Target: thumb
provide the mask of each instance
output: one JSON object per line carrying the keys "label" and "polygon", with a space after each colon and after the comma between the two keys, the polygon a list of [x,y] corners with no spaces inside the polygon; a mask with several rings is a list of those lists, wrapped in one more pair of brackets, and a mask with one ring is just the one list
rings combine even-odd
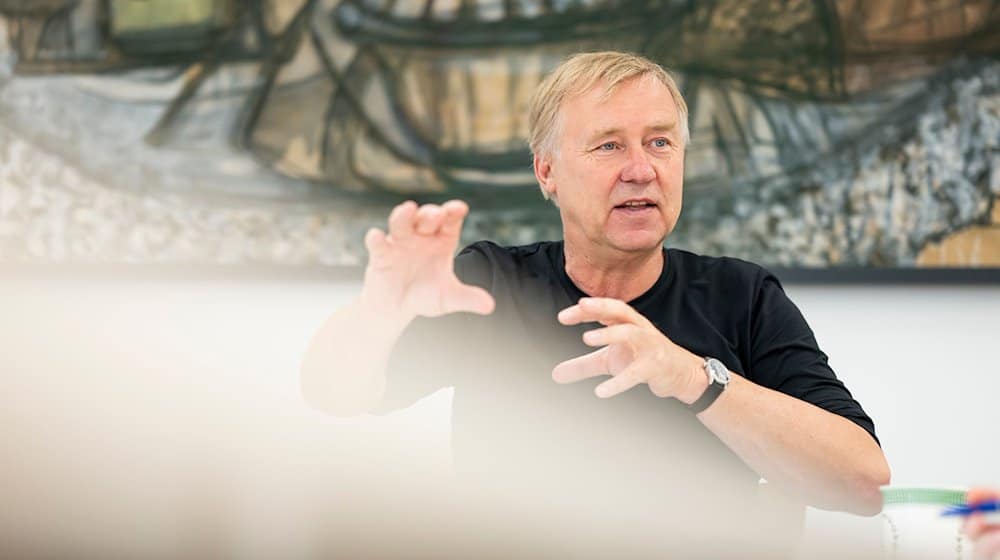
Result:
{"label": "thumb", "polygon": [[[974,514],[966,520],[963,531],[971,538],[975,539],[990,528],[981,514]],[[995,490],[987,488],[972,488],[967,492],[966,500],[969,505],[976,505],[980,503],[995,499],[1000,498],[1000,494]]]}
{"label": "thumb", "polygon": [[456,283],[449,291],[448,295],[445,299],[445,312],[449,313],[461,311],[466,311],[476,313],[482,315],[487,315],[492,313],[495,307],[495,301],[491,294],[482,288]]}

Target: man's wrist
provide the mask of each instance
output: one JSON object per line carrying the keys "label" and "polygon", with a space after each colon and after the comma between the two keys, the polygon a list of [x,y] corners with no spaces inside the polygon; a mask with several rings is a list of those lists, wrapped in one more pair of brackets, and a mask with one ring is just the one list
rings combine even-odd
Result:
{"label": "man's wrist", "polygon": [[705,359],[691,353],[690,365],[685,368],[688,373],[688,380],[683,390],[678,394],[676,398],[685,404],[690,405],[700,398],[709,385],[708,376],[704,369]]}
{"label": "man's wrist", "polygon": [[397,309],[387,308],[381,308],[375,305],[362,294],[356,302],[362,324],[382,335],[395,339],[416,317],[415,315],[403,313]]}

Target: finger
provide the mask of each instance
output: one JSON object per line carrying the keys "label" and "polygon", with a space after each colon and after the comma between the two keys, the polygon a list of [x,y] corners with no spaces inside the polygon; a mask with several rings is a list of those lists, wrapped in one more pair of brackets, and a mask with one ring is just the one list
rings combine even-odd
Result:
{"label": "finger", "polygon": [[966,518],[962,531],[972,539],[976,539],[987,530],[988,526],[983,518],[981,514],[974,514]]}
{"label": "finger", "polygon": [[[967,504],[973,506],[985,502],[1000,498],[1000,492],[990,488],[972,488],[967,492],[966,499]],[[989,530],[992,525],[988,525],[981,514],[973,514],[966,519],[963,530],[971,538],[975,539],[983,532]]]}
{"label": "finger", "polygon": [[460,233],[465,216],[468,214],[469,209],[466,203],[460,200],[452,200],[447,202],[442,206],[445,216],[440,229],[441,233],[447,235],[456,236]]}
{"label": "finger", "polygon": [[966,499],[967,504],[974,505],[984,502],[1000,499],[1000,491],[989,488],[972,488],[967,492]]}
{"label": "finger", "polygon": [[464,311],[485,315],[491,314],[495,308],[495,300],[489,292],[479,287],[458,284],[445,298],[445,312],[450,313]]}
{"label": "finger", "polygon": [[371,258],[377,258],[384,254],[388,251],[389,247],[385,232],[377,228],[370,228],[366,234],[364,239],[364,243]]}
{"label": "finger", "polygon": [[424,235],[436,235],[440,229],[444,216],[444,212],[439,205],[428,204],[420,207],[417,211],[415,219],[417,233]]}
{"label": "finger", "polygon": [[389,228],[389,235],[395,240],[400,240],[408,238],[414,234],[414,219],[417,208],[417,204],[413,201],[407,201],[394,208],[390,214],[388,222]]}
{"label": "finger", "polygon": [[974,560],[997,560],[1000,556],[1000,528],[986,533],[979,537],[974,544],[973,557]]}
{"label": "finger", "polygon": [[643,382],[642,378],[637,371],[631,368],[627,368],[610,379],[602,383],[595,388],[595,394],[600,398],[609,398],[619,394],[628,390]]}
{"label": "finger", "polygon": [[635,329],[635,326],[631,324],[618,324],[588,331],[583,334],[583,342],[589,346],[606,346],[615,343],[625,342],[631,339]]}
{"label": "finger", "polygon": [[607,364],[607,348],[602,348],[593,352],[557,364],[553,370],[551,378],[558,383],[565,384],[600,375],[609,375]]}
{"label": "finger", "polygon": [[638,323],[638,313],[623,301],[611,298],[581,298],[577,304],[561,311],[558,316],[558,320],[565,325],[572,325],[587,322],[598,322],[607,325],[629,322]]}

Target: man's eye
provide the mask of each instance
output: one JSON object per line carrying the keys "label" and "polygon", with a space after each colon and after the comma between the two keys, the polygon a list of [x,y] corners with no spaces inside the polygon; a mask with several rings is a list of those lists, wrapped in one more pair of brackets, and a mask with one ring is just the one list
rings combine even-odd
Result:
{"label": "man's eye", "polygon": [[667,139],[663,138],[658,138],[652,141],[652,143],[654,147],[659,148],[664,148],[668,146],[669,146],[669,141]]}
{"label": "man's eye", "polygon": [[616,149],[617,145],[615,142],[607,142],[601,145],[600,145],[599,149],[603,151],[612,151]]}

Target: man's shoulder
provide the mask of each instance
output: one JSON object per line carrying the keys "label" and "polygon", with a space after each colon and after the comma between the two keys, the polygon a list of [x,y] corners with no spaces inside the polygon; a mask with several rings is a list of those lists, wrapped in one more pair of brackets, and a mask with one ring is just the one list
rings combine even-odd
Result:
{"label": "man's shoulder", "polygon": [[686,282],[705,282],[729,284],[755,285],[761,282],[764,278],[773,277],[765,267],[750,261],[728,256],[713,256],[697,254],[683,249],[667,248],[667,266],[673,266],[678,276],[683,278]]}
{"label": "man's shoulder", "polygon": [[477,277],[484,279],[498,274],[504,276],[534,276],[538,275],[547,276],[552,274],[561,255],[561,242],[553,241],[542,241],[524,245],[503,246],[491,241],[484,240],[475,242],[465,247],[456,258],[456,272],[463,280],[470,281]]}
{"label": "man's shoulder", "polygon": [[501,245],[489,240],[480,240],[465,247],[459,254],[462,255],[473,253],[489,256],[496,256],[502,258],[509,258],[514,259],[530,257],[556,249],[562,242],[552,241],[541,241],[524,245],[513,245],[511,246]]}
{"label": "man's shoulder", "polygon": [[503,246],[491,241],[483,240],[468,245],[459,254],[457,259],[476,263],[480,266],[487,265],[494,269],[498,268],[508,270],[551,268],[561,255],[561,242],[549,241],[542,241],[524,245]]}

